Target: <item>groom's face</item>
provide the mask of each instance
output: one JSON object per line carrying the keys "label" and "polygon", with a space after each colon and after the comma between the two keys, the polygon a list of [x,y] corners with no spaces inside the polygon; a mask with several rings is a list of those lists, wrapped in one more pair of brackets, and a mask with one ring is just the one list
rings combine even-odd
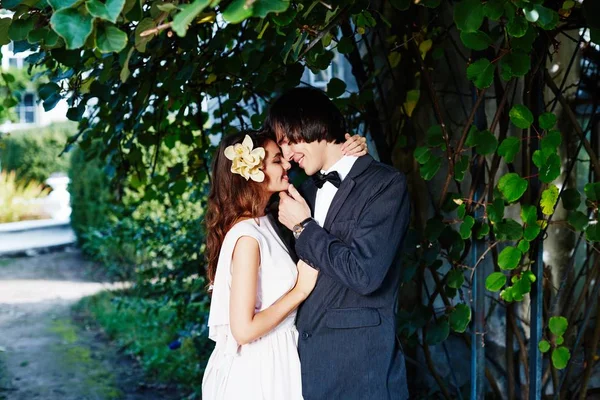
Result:
{"label": "groom's face", "polygon": [[283,136],[278,143],[286,160],[295,162],[304,170],[306,174],[310,176],[321,170],[324,164],[327,141],[316,141],[309,143],[304,142],[292,143],[284,136]]}

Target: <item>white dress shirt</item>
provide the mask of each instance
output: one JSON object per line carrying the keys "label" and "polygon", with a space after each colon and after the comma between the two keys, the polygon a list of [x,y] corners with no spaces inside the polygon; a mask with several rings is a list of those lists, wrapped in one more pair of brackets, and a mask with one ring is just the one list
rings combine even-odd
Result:
{"label": "white dress shirt", "polygon": [[[333,199],[338,190],[331,182],[327,181],[321,188],[317,190],[315,205],[314,218],[321,227],[323,227],[328,212]],[[342,182],[351,170],[358,157],[353,156],[349,156],[345,155],[330,168],[326,171],[322,170],[321,173],[326,174],[337,170]]]}

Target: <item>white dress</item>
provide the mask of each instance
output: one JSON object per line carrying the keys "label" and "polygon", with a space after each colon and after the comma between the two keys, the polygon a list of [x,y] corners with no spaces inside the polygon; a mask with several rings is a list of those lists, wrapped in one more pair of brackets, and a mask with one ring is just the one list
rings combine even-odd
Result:
{"label": "white dress", "polygon": [[202,396],[204,400],[298,400],[302,398],[300,361],[297,350],[298,334],[294,323],[296,312],[293,312],[275,328],[264,336],[248,344],[239,346],[231,333],[229,322],[229,304],[232,274],[231,269],[233,250],[239,238],[243,236],[249,236],[256,239],[260,248],[260,264],[255,309],[258,312],[267,308],[294,287],[297,276],[297,269],[285,246],[277,234],[269,218],[265,216],[257,219],[244,220],[235,224],[225,236],[220,253],[213,289],[208,325],[209,329],[209,338],[216,342],[216,346],[209,360],[203,377],[202,388]]}

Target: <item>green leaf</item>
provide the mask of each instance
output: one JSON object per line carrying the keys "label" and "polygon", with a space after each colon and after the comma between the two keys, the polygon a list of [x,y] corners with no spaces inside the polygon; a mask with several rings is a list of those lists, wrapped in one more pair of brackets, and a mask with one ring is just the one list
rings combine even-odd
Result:
{"label": "green leaf", "polygon": [[[190,25],[197,15],[201,13],[211,2],[210,0],[195,0],[193,3],[187,4],[180,7],[181,11],[174,16],[172,23],[172,28],[178,36],[183,37],[185,36]],[[235,0],[223,13],[223,17],[230,22],[236,23],[227,19],[232,16],[227,13],[232,7],[242,5],[242,9],[245,2],[244,0]],[[250,16],[252,12],[251,8],[249,10]],[[247,17],[243,17],[239,22]]]}
{"label": "green leaf", "polygon": [[470,49],[477,50],[484,50],[492,44],[493,40],[486,33],[479,31],[474,32],[461,32],[460,35],[461,40],[466,47]]}
{"label": "green leaf", "polygon": [[498,148],[498,155],[503,156],[506,163],[512,163],[514,159],[520,148],[520,140],[515,137],[509,137],[504,139]]}
{"label": "green leaf", "polygon": [[549,342],[545,340],[541,340],[539,343],[538,347],[540,351],[540,352],[545,353],[549,351],[551,347]]}
{"label": "green leaf", "polygon": [[531,67],[531,58],[529,54],[519,50],[514,50],[514,51],[506,55],[501,59],[500,64],[502,71],[502,78],[507,81],[513,77],[521,77],[527,74]]}
{"label": "green leaf", "polygon": [[124,63],[119,77],[120,77],[121,82],[125,83],[129,77],[130,75],[129,62],[132,54],[135,49],[134,47],[131,47],[128,53]]}
{"label": "green leaf", "polygon": [[564,190],[561,195],[562,202],[563,206],[566,210],[574,210],[578,208],[581,202],[581,196],[579,191],[575,189],[570,188]]}
{"label": "green leaf", "polygon": [[523,205],[521,209],[520,215],[522,220],[524,224],[532,225],[536,223],[537,219],[537,212],[536,207],[535,207],[531,205]]}
{"label": "green leaf", "polygon": [[438,157],[431,157],[425,164],[421,166],[420,171],[422,177],[426,180],[431,180],[435,175],[438,171],[441,165],[442,158]]}
{"label": "green leaf", "polygon": [[346,86],[345,82],[337,78],[332,78],[329,82],[327,86],[327,95],[332,98],[336,98],[340,96],[345,93],[346,88]]}
{"label": "green leaf", "polygon": [[535,23],[539,18],[539,14],[535,9],[532,9],[528,10],[524,10],[526,20],[530,22]]}
{"label": "green leaf", "polygon": [[478,228],[477,231],[476,235],[477,239],[483,239],[485,236],[489,234],[490,229],[488,224],[486,223],[481,223]]}
{"label": "green leaf", "polygon": [[450,313],[449,320],[450,325],[453,330],[460,333],[465,331],[471,319],[471,310],[469,306],[461,303],[456,306],[454,310]]}
{"label": "green leaf", "polygon": [[31,17],[27,19],[14,19],[8,29],[8,33],[11,40],[16,41],[22,41],[27,39],[29,32],[33,30],[34,26],[34,21]]}
{"label": "green leaf", "polygon": [[460,289],[462,286],[464,282],[464,274],[462,270],[457,269],[453,269],[448,272],[447,285],[452,288],[456,289]]}
{"label": "green leaf", "polygon": [[562,137],[560,131],[556,130],[551,130],[541,139],[540,144],[541,149],[545,156],[549,156],[551,154],[556,154],[559,147],[562,142]]}
{"label": "green leaf", "polygon": [[500,291],[505,284],[506,284],[507,278],[502,272],[495,272],[491,274],[486,278],[485,285],[486,289],[492,292],[496,292]]}
{"label": "green leaf", "polygon": [[426,143],[430,147],[441,147],[444,151],[446,148],[445,141],[443,137],[443,133],[440,125],[432,125],[427,131]]}
{"label": "green leaf", "polygon": [[348,37],[343,37],[338,43],[337,49],[340,54],[348,54],[352,51],[354,47],[352,39]]}
{"label": "green leaf", "polygon": [[463,239],[468,239],[471,235],[471,231],[474,225],[475,221],[473,217],[471,216],[466,216],[463,222],[460,227],[460,234]]}
{"label": "green leaf", "polygon": [[559,156],[556,154],[551,154],[546,160],[539,170],[539,176],[541,181],[545,183],[549,183],[555,180],[560,175],[561,163]]}
{"label": "green leaf", "polygon": [[513,286],[513,299],[516,301],[522,301],[525,294],[529,293],[531,290],[531,282],[526,276],[525,278],[521,277],[521,278],[517,280]]}
{"label": "green leaf", "polygon": [[10,37],[9,36],[9,29],[13,20],[10,18],[0,18],[0,46],[6,45],[10,43],[11,41]]}
{"label": "green leaf", "polygon": [[390,0],[390,3],[392,6],[400,11],[407,11],[410,6],[412,2],[411,0]]}
{"label": "green leaf", "polygon": [[570,352],[566,347],[562,346],[553,350],[552,355],[552,362],[554,367],[559,370],[564,369],[567,365],[570,358],[571,357]]}
{"label": "green leaf", "polygon": [[522,240],[517,244],[517,248],[524,254],[528,252],[530,248],[530,243],[526,240]]}
{"label": "green leaf", "polygon": [[431,346],[438,344],[444,341],[448,337],[450,328],[448,320],[445,318],[439,318],[435,324],[436,325],[430,326],[427,330],[426,339],[426,343]]}
{"label": "green leaf", "polygon": [[46,112],[47,112],[53,109],[58,103],[62,98],[60,94],[58,93],[54,93],[49,97],[45,100],[43,102],[43,107]]}
{"label": "green leaf", "polygon": [[521,259],[522,255],[521,251],[517,248],[512,246],[508,246],[501,251],[498,257],[498,264],[501,269],[506,270],[513,270],[518,266]]}
{"label": "green leaf", "polygon": [[461,203],[457,209],[457,215],[459,219],[464,219],[464,218],[466,214],[466,205],[465,203]]}
{"label": "green leaf", "polygon": [[431,180],[435,175],[438,171],[441,165],[442,158],[438,157],[431,157],[425,164],[421,166],[420,171],[422,177],[426,180]]}
{"label": "green leaf", "polygon": [[477,138],[476,152],[481,155],[487,155],[495,152],[495,151],[498,146],[498,141],[494,134],[492,134],[489,130],[485,130],[478,133]]}
{"label": "green leaf", "polygon": [[561,345],[564,343],[564,338],[563,336],[559,336],[555,338],[555,341],[556,345],[560,346]]}
{"label": "green leaf", "polygon": [[565,333],[568,326],[568,322],[566,318],[562,316],[554,316],[550,318],[549,323],[549,328],[552,333],[557,336],[561,336]]}
{"label": "green leaf", "polygon": [[431,152],[429,148],[424,146],[419,146],[421,147],[417,147],[414,151],[414,156],[417,161],[420,164],[424,164],[429,160],[431,156]]}
{"label": "green leaf", "polygon": [[504,201],[500,198],[495,198],[493,203],[487,206],[487,213],[489,220],[495,223],[499,223],[504,217],[504,210],[505,206]]}
{"label": "green leaf", "polygon": [[584,187],[584,192],[588,200],[593,201],[599,201],[600,199],[600,182],[595,182],[597,183],[587,183]]}
{"label": "green leaf", "polygon": [[401,60],[401,53],[398,51],[394,51],[388,54],[388,59],[391,68],[396,68],[399,64]]}
{"label": "green leaf", "polygon": [[534,121],[533,115],[527,107],[523,105],[516,105],[512,107],[509,113],[509,116],[512,123],[519,128],[524,129],[528,129]]}
{"label": "green leaf", "polygon": [[48,2],[54,11],[57,11],[62,9],[71,7],[77,3],[78,3],[82,0],[48,0]]}
{"label": "green leaf", "polygon": [[502,194],[505,199],[510,203],[517,201],[524,194],[527,189],[528,185],[528,181],[522,178],[516,173],[510,173],[503,176],[500,179],[498,183],[498,188]]}
{"label": "green leaf", "polygon": [[537,279],[534,273],[530,270],[527,270],[522,273],[522,277],[527,279],[532,283],[536,281]]}
{"label": "green leaf", "polygon": [[137,24],[135,31],[135,49],[141,53],[145,53],[147,43],[150,42],[155,35],[150,35],[143,37],[141,35],[142,32],[155,28],[156,24],[152,18],[145,18]]}
{"label": "green leaf", "polygon": [[470,65],[467,69],[467,77],[477,88],[482,89],[491,86],[493,80],[493,76],[495,68],[495,65],[491,63],[488,59],[483,58],[476,61]]}
{"label": "green leaf", "polygon": [[522,238],[523,234],[523,227],[516,221],[512,219],[507,219],[494,224],[494,231],[496,235],[498,240],[518,240]]}
{"label": "green leaf", "polygon": [[[600,42],[600,28],[590,28],[590,38],[592,43],[599,44]],[[589,2],[590,1],[586,2],[589,3]]]}
{"label": "green leaf", "polygon": [[429,8],[436,8],[441,4],[441,0],[423,0],[418,4]]}
{"label": "green leaf", "polygon": [[441,219],[435,217],[428,220],[426,226],[425,231],[425,235],[430,242],[433,242],[437,240],[444,229],[445,225]]}
{"label": "green leaf", "polygon": [[585,232],[586,240],[594,242],[600,242],[600,222],[598,221],[594,221],[597,223],[591,224],[586,228]]}
{"label": "green leaf", "polygon": [[59,85],[57,83],[53,82],[49,82],[40,86],[38,89],[38,95],[42,100],[46,100],[47,99],[51,96],[56,93],[59,93],[61,89]]}
{"label": "green leaf", "polygon": [[171,11],[178,10],[178,9],[177,5],[170,3],[160,3],[162,4],[157,4],[156,7],[161,11],[170,13]]}
{"label": "green leaf", "polygon": [[117,19],[123,9],[125,4],[125,0],[106,0],[106,3],[102,3],[101,1],[97,0],[87,0],[86,7],[91,15],[98,18],[112,22],[113,24],[117,22]]}
{"label": "green leaf", "polygon": [[92,16],[88,14],[86,10],[81,8],[77,9],[67,8],[55,12],[52,16],[50,22],[53,29],[58,35],[64,39],[67,49],[77,49],[83,47],[85,42],[92,32],[93,28],[93,20]]}
{"label": "green leaf", "polygon": [[469,156],[465,155],[463,155],[455,164],[454,175],[455,173],[455,179],[459,181],[463,180],[465,176],[465,174],[469,165]]}
{"label": "green leaf", "polygon": [[573,226],[577,231],[582,231],[588,226],[589,222],[588,216],[582,212],[578,211],[571,211],[573,212],[569,212],[568,219],[569,224]]}
{"label": "green leaf", "polygon": [[465,32],[476,32],[483,23],[484,15],[484,11],[483,6],[480,0],[462,0],[454,6],[454,20],[458,29]]}
{"label": "green leaf", "polygon": [[541,150],[535,150],[532,156],[532,160],[535,165],[539,168],[542,168],[546,160],[546,157]]}
{"label": "green leaf", "polygon": [[538,11],[539,18],[537,22],[540,27],[545,30],[550,30],[554,29],[557,25],[559,21],[559,15],[554,10],[545,7],[539,4],[534,4],[534,10]]}
{"label": "green leaf", "polygon": [[526,19],[521,16],[516,16],[508,22],[507,26],[507,30],[510,36],[517,38],[519,38],[525,35],[528,27],[528,23]]}
{"label": "green leaf", "polygon": [[512,287],[506,287],[505,289],[500,292],[500,296],[504,301],[509,303],[513,301],[513,291]]}
{"label": "green leaf", "polygon": [[592,0],[587,0],[583,2],[582,9],[584,17],[585,16],[587,24],[591,27],[596,28],[600,28],[600,22],[597,17],[600,13],[600,3],[596,1]]}
{"label": "green leaf", "polygon": [[518,38],[511,38],[510,43],[513,50],[521,50],[527,53],[532,52],[532,46],[538,34],[536,29],[529,23],[526,34],[522,37]]}
{"label": "green leaf", "polygon": [[534,240],[539,234],[541,230],[540,226],[536,224],[532,225],[529,225],[524,229],[523,236],[525,240],[530,241]]}
{"label": "green leaf", "polygon": [[484,14],[489,18],[494,21],[498,21],[504,13],[504,6],[505,0],[488,0],[484,6]]}
{"label": "green leaf", "polygon": [[253,6],[253,15],[260,18],[264,18],[270,13],[282,13],[288,10],[290,4],[290,0],[256,0]]}
{"label": "green leaf", "polygon": [[122,51],[126,46],[128,41],[127,34],[112,24],[106,23],[107,24],[102,24],[97,27],[96,44],[99,51],[103,53],[118,52]]}
{"label": "green leaf", "polygon": [[550,185],[547,189],[543,191],[542,196],[540,201],[540,205],[542,209],[542,213],[546,215],[551,215],[554,211],[554,207],[558,201],[559,191],[558,187],[554,185]]}
{"label": "green leaf", "polygon": [[551,112],[545,112],[539,116],[539,126],[543,129],[548,130],[552,128],[556,123],[557,120],[556,115]]}

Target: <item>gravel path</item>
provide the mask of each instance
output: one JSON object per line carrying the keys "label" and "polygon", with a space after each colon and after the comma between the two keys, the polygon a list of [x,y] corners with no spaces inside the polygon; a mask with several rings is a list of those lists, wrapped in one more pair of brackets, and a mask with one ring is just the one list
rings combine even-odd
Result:
{"label": "gravel path", "polygon": [[100,272],[94,264],[83,259],[78,251],[67,251],[22,258],[0,259],[0,399],[13,400],[85,400],[90,399],[167,400],[181,397],[164,387],[147,384],[139,368],[134,361],[119,352],[98,329],[88,326],[71,311],[72,307],[80,298],[118,286],[98,279]]}

